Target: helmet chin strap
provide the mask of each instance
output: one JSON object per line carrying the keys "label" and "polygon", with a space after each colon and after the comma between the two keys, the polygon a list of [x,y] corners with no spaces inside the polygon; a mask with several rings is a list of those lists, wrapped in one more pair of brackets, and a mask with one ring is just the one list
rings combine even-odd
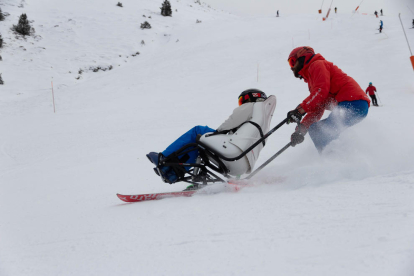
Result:
{"label": "helmet chin strap", "polygon": [[294,71],[294,74],[296,78],[303,79],[303,77],[298,73]]}

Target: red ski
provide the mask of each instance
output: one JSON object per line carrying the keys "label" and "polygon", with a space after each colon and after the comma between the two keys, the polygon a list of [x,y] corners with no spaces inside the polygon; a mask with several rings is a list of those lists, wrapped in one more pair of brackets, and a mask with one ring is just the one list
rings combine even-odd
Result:
{"label": "red ski", "polygon": [[143,201],[156,200],[165,198],[176,197],[189,197],[193,195],[193,194],[197,192],[197,190],[194,190],[190,191],[185,191],[175,192],[161,193],[145,194],[131,195],[127,195],[117,194],[118,198],[126,202],[139,202]]}
{"label": "red ski", "polygon": [[[198,190],[184,191],[175,192],[161,193],[146,194],[128,195],[117,194],[118,198],[125,202],[140,202],[144,201],[157,200],[166,198],[177,197],[190,197],[194,195],[194,194],[198,192],[201,194],[213,194],[217,192],[206,192],[205,190],[208,186]],[[250,186],[250,185],[239,182],[234,181],[232,182],[223,183],[225,186],[225,191],[236,192],[245,187]]]}

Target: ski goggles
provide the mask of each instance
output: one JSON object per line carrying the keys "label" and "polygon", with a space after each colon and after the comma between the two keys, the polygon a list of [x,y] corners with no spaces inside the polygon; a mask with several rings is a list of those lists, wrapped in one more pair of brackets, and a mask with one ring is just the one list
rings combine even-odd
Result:
{"label": "ski goggles", "polygon": [[296,63],[296,59],[293,57],[292,57],[288,59],[288,62],[291,68],[293,68]]}
{"label": "ski goggles", "polygon": [[238,105],[241,106],[244,102],[245,104],[245,100],[244,97],[247,96],[247,99],[250,97],[247,95],[244,96],[240,96],[238,99]]}
{"label": "ski goggles", "polygon": [[266,100],[267,98],[268,97],[264,94],[266,93],[253,92],[247,93],[249,94],[239,96],[238,101],[238,105],[240,106],[245,103],[250,102],[261,102]]}

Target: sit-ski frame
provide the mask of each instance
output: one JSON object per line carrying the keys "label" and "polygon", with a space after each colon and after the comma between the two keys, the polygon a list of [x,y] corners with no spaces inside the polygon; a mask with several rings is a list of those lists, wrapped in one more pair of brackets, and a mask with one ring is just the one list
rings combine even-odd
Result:
{"label": "sit-ski frame", "polygon": [[[188,176],[179,177],[178,182],[182,181],[192,184],[200,184],[207,185],[208,183],[223,182],[227,182],[212,172],[214,171],[223,175],[229,179],[228,170],[224,164],[220,159],[227,161],[236,161],[244,157],[249,152],[266,139],[288,121],[285,119],[238,156],[230,158],[224,156],[220,153],[212,149],[208,148],[205,144],[200,141],[188,144],[178,150],[161,161],[160,165],[165,166],[171,166],[178,175],[183,175],[188,174]],[[173,162],[178,159],[178,157],[195,150],[199,150],[199,157],[202,159],[197,163],[181,163]],[[291,142],[286,145],[274,155],[244,179],[250,179],[288,148],[291,146]],[[210,158],[214,159],[219,165],[218,167],[210,162]],[[188,171],[183,167],[194,167]],[[207,134],[206,137],[215,134]]]}

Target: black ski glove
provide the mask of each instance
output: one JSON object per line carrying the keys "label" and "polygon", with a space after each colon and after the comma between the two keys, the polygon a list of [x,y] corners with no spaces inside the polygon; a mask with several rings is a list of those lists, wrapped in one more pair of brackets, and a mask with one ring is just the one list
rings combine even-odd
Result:
{"label": "black ski glove", "polygon": [[304,136],[305,136],[307,132],[306,127],[305,128],[302,124],[298,124],[295,131],[291,136],[291,146],[294,147],[298,144],[302,143],[304,140]]}
{"label": "black ski glove", "polygon": [[300,123],[301,120],[303,115],[300,113],[298,109],[294,109],[296,110],[289,111],[287,114],[287,124],[292,123]]}
{"label": "black ski glove", "polygon": [[298,132],[294,132],[291,136],[291,146],[294,147],[298,144],[302,143],[304,140],[304,135],[302,135],[302,134]]}

